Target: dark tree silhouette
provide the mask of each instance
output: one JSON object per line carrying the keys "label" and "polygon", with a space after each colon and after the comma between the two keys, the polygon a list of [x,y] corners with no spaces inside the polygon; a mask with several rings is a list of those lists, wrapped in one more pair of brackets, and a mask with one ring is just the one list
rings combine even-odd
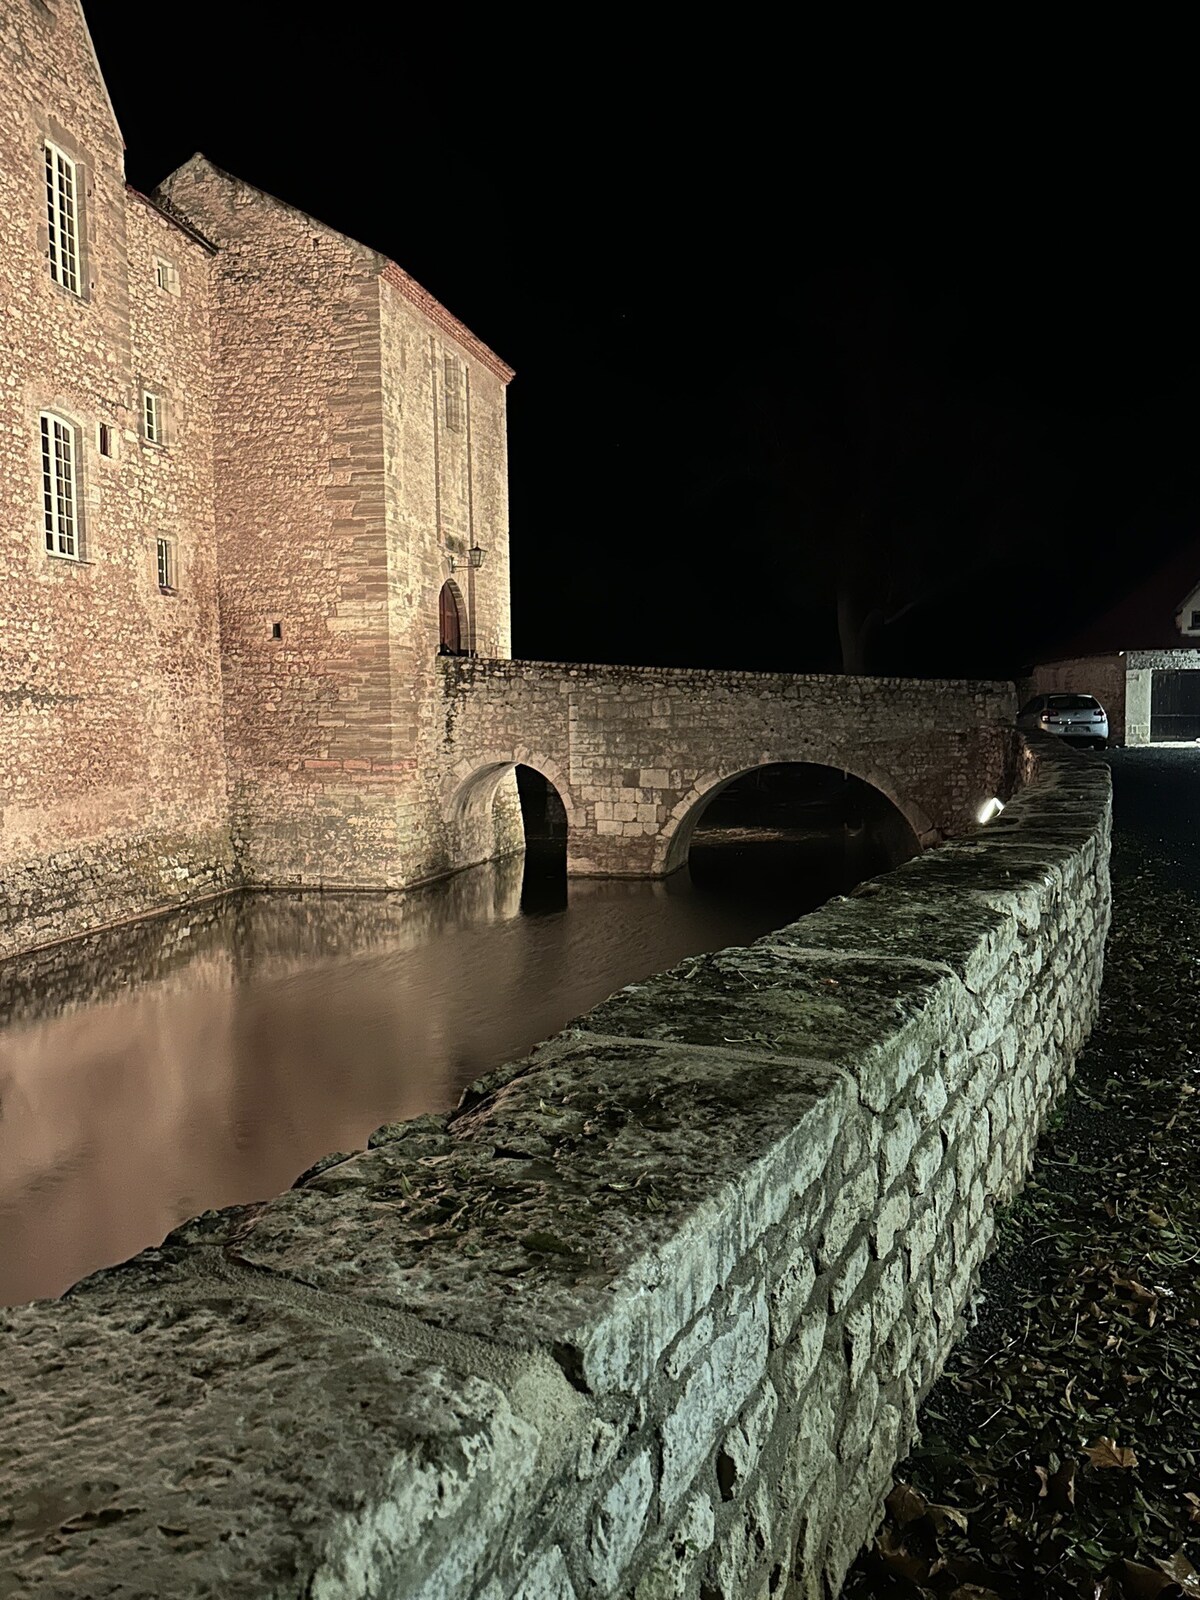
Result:
{"label": "dark tree silhouette", "polygon": [[1014,549],[1026,550],[1058,495],[1044,448],[1048,424],[1005,413],[955,380],[955,324],[944,314],[923,316],[885,280],[858,275],[810,284],[772,335],[739,370],[735,426],[723,441],[713,440],[695,482],[701,500],[738,492],[759,508],[764,543],[780,552],[776,568],[783,604],[807,610],[834,608],[844,672],[878,671],[889,655],[889,629],[922,608],[959,604],[1014,560]]}

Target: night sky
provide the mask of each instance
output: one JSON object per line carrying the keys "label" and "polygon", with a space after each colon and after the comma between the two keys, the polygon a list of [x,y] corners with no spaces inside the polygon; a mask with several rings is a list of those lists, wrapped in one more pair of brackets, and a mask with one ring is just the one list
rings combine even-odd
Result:
{"label": "night sky", "polygon": [[[515,653],[529,657],[807,670],[836,669],[842,659],[837,610],[871,671],[1005,675],[1061,649],[1194,539],[1200,580],[1200,483],[1195,469],[1200,345],[1193,191],[1185,100],[1139,74],[1122,39],[1106,61],[1078,41],[882,37],[820,40],[762,33],[751,15],[717,33],[645,33],[645,23],[585,12],[515,38],[505,20],[348,6],[341,34],[277,5],[208,4],[173,35],[170,15],[93,0],[87,15],[125,137],[129,180],[145,191],[194,151],[393,257],[516,368],[509,413]],[[1134,647],[1162,634],[1163,619],[1146,615],[1142,637],[1109,640]],[[893,50],[924,66],[892,71]]]}

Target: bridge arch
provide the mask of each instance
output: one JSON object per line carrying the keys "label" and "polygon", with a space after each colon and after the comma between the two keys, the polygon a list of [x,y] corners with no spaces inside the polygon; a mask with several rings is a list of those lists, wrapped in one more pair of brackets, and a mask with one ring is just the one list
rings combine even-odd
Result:
{"label": "bridge arch", "polygon": [[577,807],[568,782],[558,762],[546,755],[519,748],[508,752],[489,752],[475,761],[460,762],[454,769],[445,807],[447,821],[457,824],[488,816],[498,787],[505,776],[514,772],[519,765],[537,771],[556,791],[565,809],[569,831],[576,826]]}
{"label": "bridge arch", "polygon": [[707,773],[697,779],[672,809],[656,840],[652,871],[657,876],[667,876],[686,865],[691,842],[698,823],[712,800],[740,778],[765,767],[802,765],[827,768],[858,779],[884,796],[906,822],[918,847],[924,849],[939,842],[942,835],[922,808],[905,797],[891,776],[874,768],[861,771],[838,760],[824,761],[786,756],[767,757],[724,774]]}

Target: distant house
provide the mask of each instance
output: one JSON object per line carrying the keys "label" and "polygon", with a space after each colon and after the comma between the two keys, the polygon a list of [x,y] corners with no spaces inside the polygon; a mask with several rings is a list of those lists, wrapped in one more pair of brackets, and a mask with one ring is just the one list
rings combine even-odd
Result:
{"label": "distant house", "polygon": [[1200,583],[1196,583],[1180,604],[1175,616],[1175,623],[1181,635],[1187,638],[1200,639]]}
{"label": "distant house", "polygon": [[1169,742],[1200,742],[1200,547],[1191,542],[1073,639],[1056,658],[1040,662],[1021,683],[1023,697],[1056,690],[1094,694],[1108,710],[1112,742],[1133,745]]}

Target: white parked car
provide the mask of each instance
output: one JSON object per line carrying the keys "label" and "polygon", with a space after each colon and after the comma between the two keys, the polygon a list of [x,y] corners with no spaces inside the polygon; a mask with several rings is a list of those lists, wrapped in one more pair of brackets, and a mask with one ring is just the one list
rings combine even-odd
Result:
{"label": "white parked car", "polygon": [[1024,729],[1038,730],[1087,743],[1102,749],[1106,747],[1109,733],[1107,713],[1099,701],[1088,695],[1062,692],[1042,694],[1030,700],[1017,715],[1017,726]]}

